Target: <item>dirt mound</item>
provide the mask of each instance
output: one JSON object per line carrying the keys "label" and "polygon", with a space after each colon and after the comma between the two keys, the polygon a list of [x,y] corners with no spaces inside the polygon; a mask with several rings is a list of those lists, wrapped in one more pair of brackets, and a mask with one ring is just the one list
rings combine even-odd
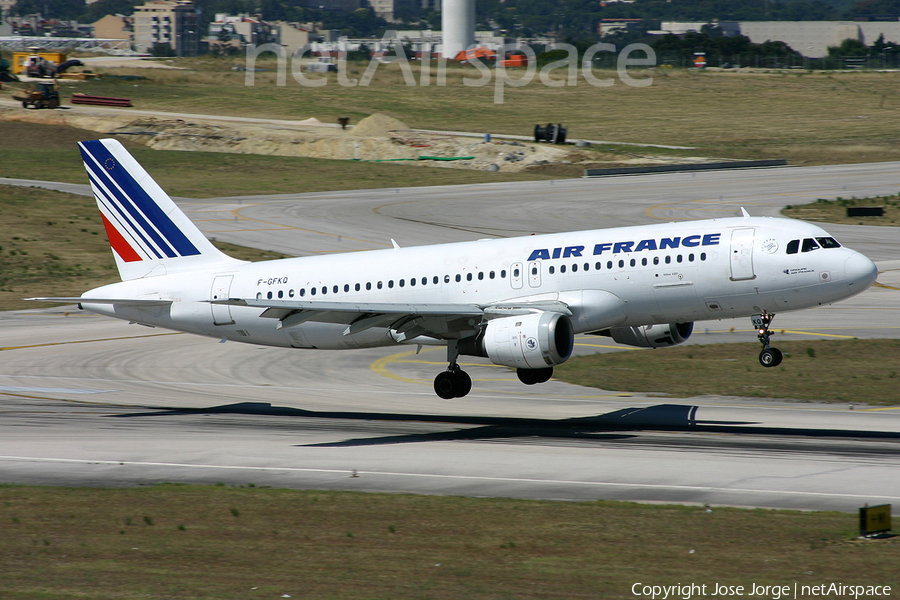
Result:
{"label": "dirt mound", "polygon": [[388,137],[388,132],[395,130],[406,130],[410,128],[404,123],[381,113],[376,113],[361,120],[350,132],[351,135],[359,137]]}

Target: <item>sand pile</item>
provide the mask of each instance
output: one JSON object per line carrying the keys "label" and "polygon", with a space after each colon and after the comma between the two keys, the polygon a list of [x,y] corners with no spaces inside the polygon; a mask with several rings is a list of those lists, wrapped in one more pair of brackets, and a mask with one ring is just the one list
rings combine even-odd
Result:
{"label": "sand pile", "polygon": [[327,127],[314,118],[275,126],[253,122],[223,121],[211,116],[166,119],[155,116],[138,116],[136,111],[42,111],[0,108],[0,120],[35,122],[71,126],[98,132],[98,137],[113,134],[154,149],[192,151],[206,151],[245,154],[313,157],[338,160],[403,161],[399,164],[478,170],[518,171],[535,168],[564,167],[577,172],[576,165],[609,166],[602,163],[623,164],[652,164],[672,161],[672,157],[633,156],[580,151],[571,147],[496,139],[486,143],[480,139],[411,131],[404,122],[380,113],[366,117],[350,130]]}
{"label": "sand pile", "polygon": [[357,137],[377,137],[384,138],[388,137],[390,131],[401,130],[408,130],[409,128],[405,123],[381,113],[376,113],[361,120],[355,127],[350,130],[350,134]]}

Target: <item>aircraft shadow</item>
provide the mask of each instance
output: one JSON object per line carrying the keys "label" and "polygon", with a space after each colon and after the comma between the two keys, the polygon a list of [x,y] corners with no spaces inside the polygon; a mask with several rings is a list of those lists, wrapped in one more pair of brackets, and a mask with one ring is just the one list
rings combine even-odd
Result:
{"label": "aircraft shadow", "polygon": [[636,437],[631,432],[690,432],[762,435],[819,438],[838,438],[888,440],[900,440],[900,432],[864,431],[840,429],[767,427],[748,421],[713,421],[696,419],[697,405],[662,404],[643,408],[624,408],[600,415],[560,419],[546,419],[480,416],[322,411],[273,406],[268,403],[246,402],[198,409],[161,409],[145,412],[111,415],[120,418],[223,414],[290,417],[385,422],[410,422],[470,425],[474,427],[445,431],[352,439],[342,441],[301,445],[307,447],[345,447],[439,441],[474,440],[532,437],[553,438],[571,438],[601,440],[622,440]]}

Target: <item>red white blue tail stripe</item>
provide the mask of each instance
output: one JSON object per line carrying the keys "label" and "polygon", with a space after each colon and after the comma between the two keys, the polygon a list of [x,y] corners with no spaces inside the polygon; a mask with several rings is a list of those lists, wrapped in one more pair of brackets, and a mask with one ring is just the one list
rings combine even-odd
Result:
{"label": "red white blue tail stripe", "polygon": [[[202,253],[179,228],[121,162],[110,151],[101,140],[83,142],[79,144],[86,169],[102,215],[112,248],[123,262],[128,262],[195,256]],[[146,173],[139,173],[151,181]]]}

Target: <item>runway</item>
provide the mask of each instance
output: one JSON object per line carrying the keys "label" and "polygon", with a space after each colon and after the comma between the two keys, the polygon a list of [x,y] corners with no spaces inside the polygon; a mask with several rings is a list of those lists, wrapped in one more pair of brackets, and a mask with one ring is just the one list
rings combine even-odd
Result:
{"label": "runway", "polygon": [[[464,400],[440,401],[430,388],[434,374],[444,368],[443,352],[403,347],[335,353],[259,348],[150,329],[62,308],[0,314],[0,368],[0,482],[120,485],[168,481],[267,485],[289,487],[583,500],[598,498],[796,508],[853,510],[865,503],[900,502],[900,410],[713,397],[680,400],[581,388],[556,382],[526,389],[509,370],[475,359],[467,366],[476,387]],[[897,163],[618,177],[599,179],[178,201],[209,237],[298,255],[389,247],[391,237],[404,245],[735,215],[743,205],[751,214],[775,216],[781,206],[828,197],[896,194],[900,181]],[[874,258],[882,271],[878,286],[842,304],[777,316],[786,340],[822,337],[897,337],[900,326],[900,236],[897,228],[827,226],[841,242]],[[754,340],[748,321],[698,323],[689,344]],[[613,351],[601,338],[578,338],[578,352]]]}

